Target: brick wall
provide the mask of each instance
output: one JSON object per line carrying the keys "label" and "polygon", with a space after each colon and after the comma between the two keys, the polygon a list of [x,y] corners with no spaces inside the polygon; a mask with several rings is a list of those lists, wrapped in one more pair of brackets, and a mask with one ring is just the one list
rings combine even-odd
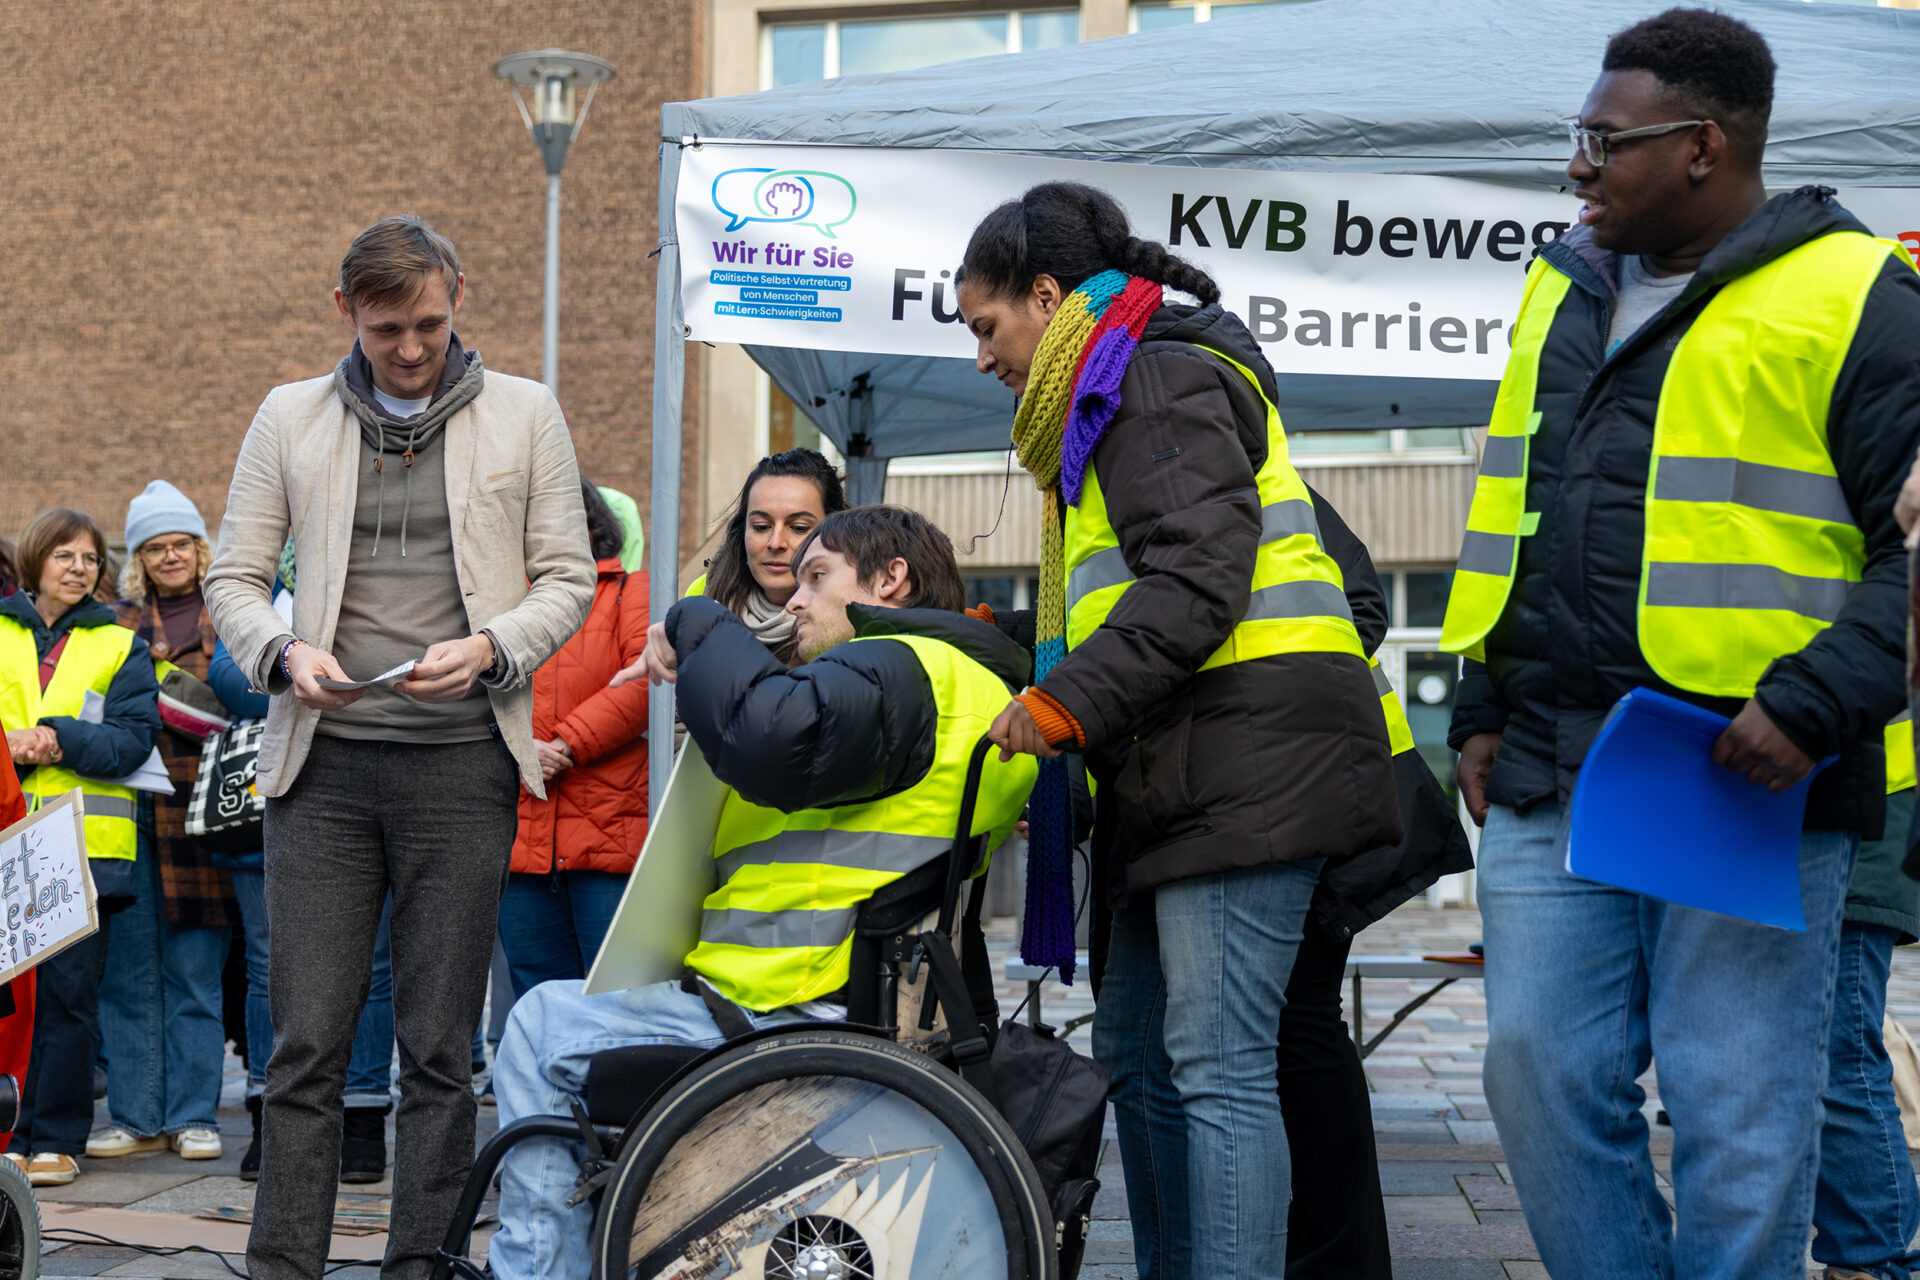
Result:
{"label": "brick wall", "polygon": [[370,4],[363,0],[161,0],[157,3],[22,0],[0,7],[0,46],[10,50],[10,126],[0,134],[0,217],[7,245],[0,311],[0,532],[14,538],[34,511],[56,502],[90,509],[117,539],[128,499],[155,476],[180,484],[215,526],[224,507],[232,460],[252,414],[271,385],[328,372],[352,341],[329,296],[343,251],[360,228],[389,213],[419,213],[456,243],[469,281],[458,329],[494,370],[540,376],[544,248],[544,174],[535,147],[490,65],[506,53],[557,46],[597,54],[616,64],[567,163],[564,185],[560,392],[585,472],[648,503],[658,119],[661,102],[700,93],[704,4],[694,0],[557,0]]}

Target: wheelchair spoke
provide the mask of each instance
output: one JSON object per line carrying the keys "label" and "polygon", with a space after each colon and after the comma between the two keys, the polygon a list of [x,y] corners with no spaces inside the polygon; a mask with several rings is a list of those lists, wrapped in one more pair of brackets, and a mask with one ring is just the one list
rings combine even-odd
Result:
{"label": "wheelchair spoke", "polygon": [[839,1218],[818,1214],[807,1216],[788,1224],[775,1236],[767,1253],[766,1280],[875,1280],[871,1251],[857,1230]]}

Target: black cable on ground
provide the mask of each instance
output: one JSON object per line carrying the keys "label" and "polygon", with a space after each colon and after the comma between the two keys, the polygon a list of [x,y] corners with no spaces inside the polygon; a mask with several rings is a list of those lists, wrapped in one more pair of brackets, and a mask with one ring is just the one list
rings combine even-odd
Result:
{"label": "black cable on ground", "polygon": [[[240,1280],[249,1280],[247,1272],[236,1268],[228,1259],[228,1255],[206,1246],[196,1245],[173,1247],[151,1246],[129,1242],[73,1227],[60,1227],[42,1233],[43,1242],[77,1245],[98,1245],[126,1249],[153,1256],[167,1257],[190,1253],[203,1253],[214,1257],[223,1267]],[[379,1259],[328,1259],[322,1274],[326,1276],[351,1267],[381,1267]],[[89,1237],[85,1239],[63,1239],[62,1235]]]}

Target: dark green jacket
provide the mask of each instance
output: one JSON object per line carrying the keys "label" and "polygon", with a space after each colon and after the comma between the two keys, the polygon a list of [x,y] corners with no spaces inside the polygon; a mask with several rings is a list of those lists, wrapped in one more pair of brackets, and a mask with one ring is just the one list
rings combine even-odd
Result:
{"label": "dark green jacket", "polygon": [[1910,877],[1902,868],[1915,806],[1915,790],[1910,788],[1887,796],[1885,836],[1879,840],[1862,843],[1848,888],[1844,920],[1853,923],[1886,925],[1900,931],[1900,946],[1920,939],[1920,882]]}

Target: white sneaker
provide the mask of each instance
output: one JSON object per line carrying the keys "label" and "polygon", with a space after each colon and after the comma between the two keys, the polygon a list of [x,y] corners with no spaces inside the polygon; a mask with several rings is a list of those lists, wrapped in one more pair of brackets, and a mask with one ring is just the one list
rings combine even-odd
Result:
{"label": "white sneaker", "polygon": [[26,1167],[30,1186],[68,1185],[77,1178],[79,1171],[77,1163],[71,1156],[57,1153],[35,1153],[28,1161]]}
{"label": "white sneaker", "polygon": [[184,1159],[191,1160],[218,1159],[222,1154],[222,1145],[219,1133],[212,1128],[190,1128],[170,1136],[171,1147]]}
{"label": "white sneaker", "polygon": [[118,1126],[109,1126],[90,1135],[85,1150],[89,1158],[110,1158],[140,1153],[164,1151],[168,1148],[168,1140],[164,1135],[142,1138]]}

